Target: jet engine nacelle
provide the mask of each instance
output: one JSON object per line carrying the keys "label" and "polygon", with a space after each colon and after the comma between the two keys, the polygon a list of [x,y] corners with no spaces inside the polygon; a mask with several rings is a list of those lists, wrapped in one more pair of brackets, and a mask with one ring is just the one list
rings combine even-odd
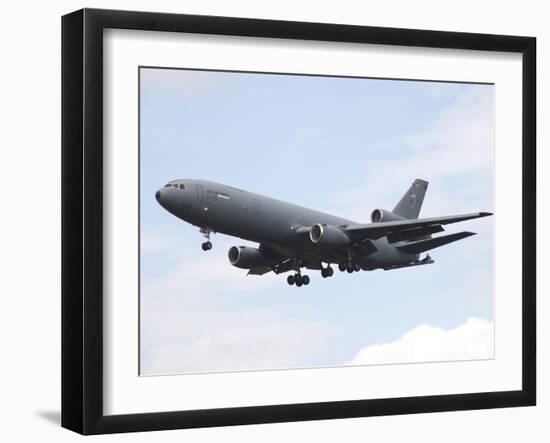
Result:
{"label": "jet engine nacelle", "polygon": [[382,222],[396,221],[400,220],[404,220],[404,218],[390,211],[383,209],[376,209],[372,211],[371,216],[371,220],[373,223]]}
{"label": "jet engine nacelle", "polygon": [[349,245],[350,241],[349,237],[340,229],[333,225],[327,225],[317,224],[312,226],[309,233],[310,239],[313,243],[323,246],[336,247]]}
{"label": "jet engine nacelle", "polygon": [[239,268],[245,269],[249,269],[257,267],[269,265],[268,260],[262,253],[259,249],[245,246],[234,246],[229,249],[228,253],[228,257],[231,264]]}

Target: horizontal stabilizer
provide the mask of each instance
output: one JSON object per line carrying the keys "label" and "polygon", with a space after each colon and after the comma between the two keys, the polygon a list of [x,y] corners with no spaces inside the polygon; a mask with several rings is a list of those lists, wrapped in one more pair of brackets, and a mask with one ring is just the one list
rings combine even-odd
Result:
{"label": "horizontal stabilizer", "polygon": [[425,239],[413,242],[408,243],[403,245],[397,246],[397,249],[404,252],[411,253],[421,253],[444,245],[469,237],[476,234],[472,232],[463,231],[465,232],[461,232],[438,237]]}

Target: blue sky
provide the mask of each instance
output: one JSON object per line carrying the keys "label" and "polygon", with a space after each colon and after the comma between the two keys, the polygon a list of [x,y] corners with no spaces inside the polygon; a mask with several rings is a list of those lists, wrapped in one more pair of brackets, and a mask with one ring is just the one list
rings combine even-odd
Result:
{"label": "blue sky", "polygon": [[[479,211],[493,211],[494,87],[487,85],[155,69],[141,69],[140,101],[141,195],[141,366],[143,375],[212,371],[335,366],[349,363],[396,362],[492,357],[492,346],[472,355],[472,342],[459,341],[466,336],[492,339],[493,301],[493,218],[449,226],[448,231],[472,230],[479,235],[431,252],[435,265],[386,272],[336,273],[334,278],[325,280],[311,270],[312,283],[305,288],[288,287],[284,276],[247,277],[245,271],[230,266],[226,254],[230,246],[249,243],[222,235],[213,236],[214,249],[205,254],[200,248],[202,238],[196,229],[163,210],[154,199],[154,192],[170,179],[199,178],[220,182],[366,223],[374,208],[391,209],[416,177],[430,181],[421,217]],[[410,355],[402,351],[403,338],[431,352]],[[373,350],[382,347],[391,358],[372,360]],[[457,349],[455,354],[440,353],[451,341]],[[367,354],[371,360],[357,359]]]}

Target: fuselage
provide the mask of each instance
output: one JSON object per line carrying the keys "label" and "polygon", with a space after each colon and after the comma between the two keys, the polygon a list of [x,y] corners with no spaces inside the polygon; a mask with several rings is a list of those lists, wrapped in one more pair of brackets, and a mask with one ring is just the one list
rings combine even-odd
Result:
{"label": "fuselage", "polygon": [[[297,230],[301,227],[308,227],[318,224],[324,224],[344,227],[356,222],[339,217],[269,197],[211,181],[182,179],[170,182],[156,192],[156,199],[165,209],[182,220],[199,227],[266,245],[284,255],[303,255],[330,263],[338,263],[346,260],[348,250],[324,249],[312,243],[307,235],[297,235]],[[400,252],[389,244],[386,237],[374,241],[378,251],[366,257],[357,257],[356,261],[366,266],[378,267],[387,264],[408,263],[417,259],[419,255]]]}

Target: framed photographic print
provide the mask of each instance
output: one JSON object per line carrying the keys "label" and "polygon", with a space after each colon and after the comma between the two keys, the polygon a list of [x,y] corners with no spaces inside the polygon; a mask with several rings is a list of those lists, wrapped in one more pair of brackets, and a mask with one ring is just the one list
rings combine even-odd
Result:
{"label": "framed photographic print", "polygon": [[536,394],[535,47],[535,38],[235,18],[84,9],[62,17],[62,201],[62,426],[84,434],[92,434],[535,405]]}

